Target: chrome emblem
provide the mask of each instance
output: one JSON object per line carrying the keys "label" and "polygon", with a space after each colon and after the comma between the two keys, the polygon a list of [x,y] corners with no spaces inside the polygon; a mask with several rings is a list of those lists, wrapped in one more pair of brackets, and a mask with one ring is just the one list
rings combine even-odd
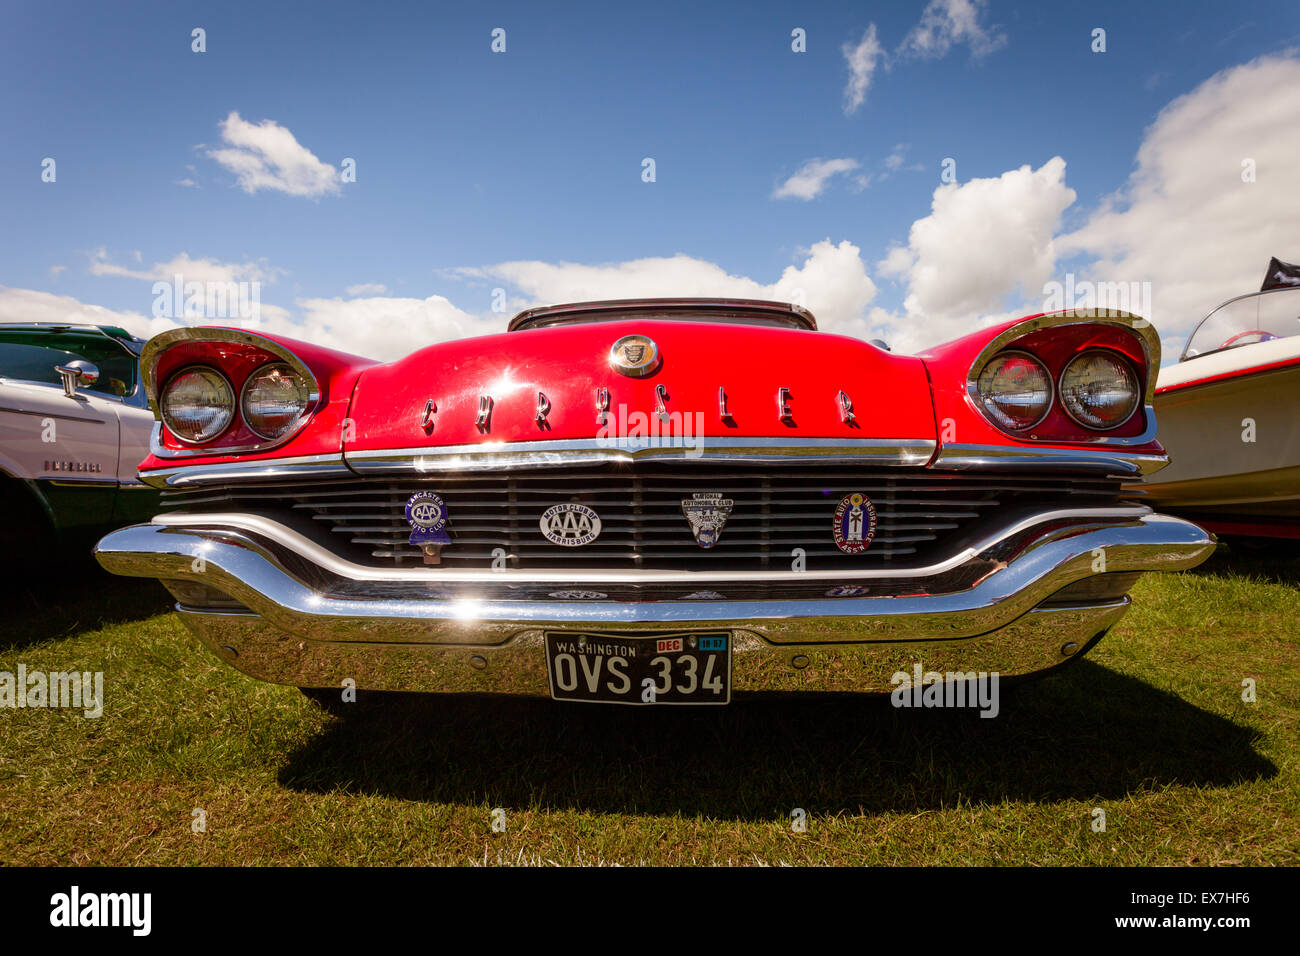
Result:
{"label": "chrome emblem", "polygon": [[547,593],[549,597],[562,600],[598,600],[605,599],[609,596],[602,592],[591,590],[562,590]]}
{"label": "chrome emblem", "polygon": [[540,517],[539,526],[542,534],[551,542],[566,547],[577,547],[585,545],[593,541],[599,536],[602,526],[600,517],[595,510],[582,504],[567,502],[549,507]]}
{"label": "chrome emblem", "polygon": [[659,351],[655,342],[647,336],[636,334],[619,338],[610,349],[609,359],[610,365],[623,374],[633,377],[645,377],[656,371],[660,363]]}
{"label": "chrome emblem", "polygon": [[545,427],[546,423],[546,419],[551,409],[551,403],[540,390],[537,394],[537,398],[535,410],[535,420],[539,426]]}
{"label": "chrome emblem", "polygon": [[785,387],[779,387],[777,393],[777,402],[779,418],[783,421],[788,423],[792,423],[792,411],[790,406],[791,396],[790,389]]}
{"label": "chrome emblem", "polygon": [[484,394],[480,394],[478,402],[478,406],[475,424],[477,428],[485,432],[490,429],[490,422],[494,401],[490,395]]}
{"label": "chrome emblem", "polygon": [[405,506],[405,517],[411,528],[409,543],[414,546],[425,547],[432,545],[445,545],[450,543],[450,538],[445,529],[447,518],[447,512],[445,504],[439,496],[431,492],[417,492],[408,499]]}
{"label": "chrome emblem", "polygon": [[437,403],[431,398],[427,400],[421,419],[421,427],[427,431],[433,429],[435,417],[437,410]]}
{"label": "chrome emblem", "polygon": [[733,417],[728,408],[727,399],[727,395],[725,391],[725,387],[720,386],[718,391],[719,411],[720,418],[724,421],[731,421]]}
{"label": "chrome emblem", "polygon": [[667,403],[669,396],[664,384],[657,384],[655,387],[655,411],[658,418],[662,421],[667,422],[668,420]]}
{"label": "chrome emblem", "polygon": [[692,497],[681,501],[681,510],[689,523],[695,540],[700,547],[707,549],[715,546],[733,508],[734,500],[726,498],[717,493],[695,493]]}
{"label": "chrome emblem", "polygon": [[839,409],[840,419],[843,424],[856,425],[856,417],[851,399],[846,392],[840,390],[837,395],[837,401]]}
{"label": "chrome emblem", "polygon": [[608,389],[603,387],[599,387],[595,389],[595,403],[597,423],[601,425],[606,424],[606,419],[610,404],[610,394]]}
{"label": "chrome emblem", "polygon": [[851,493],[843,498],[836,509],[833,520],[833,534],[836,545],[842,551],[849,554],[859,554],[867,550],[876,532],[877,517],[874,505],[864,493]]}

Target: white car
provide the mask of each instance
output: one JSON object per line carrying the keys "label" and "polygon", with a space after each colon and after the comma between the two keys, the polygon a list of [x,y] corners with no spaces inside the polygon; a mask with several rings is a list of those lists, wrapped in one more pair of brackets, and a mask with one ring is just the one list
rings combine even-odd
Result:
{"label": "white car", "polygon": [[10,560],[24,560],[50,548],[85,548],[87,554],[95,536],[111,528],[147,519],[156,511],[157,494],[137,478],[137,465],[147,456],[153,421],[140,373],[139,355],[144,343],[122,329],[109,326],[35,323],[0,325],[0,481],[5,489],[6,517],[0,539],[13,546],[2,549]]}

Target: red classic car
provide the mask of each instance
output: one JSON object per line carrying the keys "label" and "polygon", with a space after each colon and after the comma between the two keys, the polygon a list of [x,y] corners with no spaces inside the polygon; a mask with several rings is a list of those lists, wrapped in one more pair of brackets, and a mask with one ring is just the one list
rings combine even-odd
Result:
{"label": "red classic car", "polygon": [[1123,616],[1139,572],[1193,568],[1214,550],[1214,538],[1195,525],[1126,499],[1122,487],[1166,464],[1151,406],[1160,342],[1150,324],[1130,314],[1066,312],[1002,322],[915,357],[819,330],[809,311],[786,303],[717,299],[644,299],[554,306],[518,314],[506,333],[433,345],[386,365],[270,335],[228,328],[181,328],[152,338],[143,352],[144,379],[158,420],[140,478],[164,490],[160,515],[102,539],[97,559],[112,572],[160,578],[175,596],[180,615],[217,657],[256,678],[305,688],[504,693],[618,703],[705,704],[729,702],[733,691],[890,691],[900,672],[1034,674],[1080,656]]}

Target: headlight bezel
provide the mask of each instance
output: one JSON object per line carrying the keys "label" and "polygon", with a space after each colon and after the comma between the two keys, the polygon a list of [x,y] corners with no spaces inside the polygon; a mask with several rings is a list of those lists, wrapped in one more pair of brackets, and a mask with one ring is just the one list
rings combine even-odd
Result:
{"label": "headlight bezel", "polygon": [[[1085,348],[1069,358],[1061,368],[1060,374],[1056,378],[1055,391],[1061,410],[1072,423],[1092,432],[1106,433],[1121,428],[1130,422],[1143,406],[1142,380],[1130,361],[1120,353],[1101,348]],[[1081,360],[1092,356],[1100,356],[1111,361],[1127,375],[1131,394],[1131,406],[1123,417],[1111,425],[1097,425],[1085,420],[1072,409],[1064,391],[1067,377],[1072,367]]]}
{"label": "headlight bezel", "polygon": [[[314,382],[303,375],[288,362],[281,359],[275,359],[258,366],[249,372],[241,386],[238,401],[239,416],[245,427],[255,436],[263,441],[278,444],[285,441],[298,431],[310,417],[312,411],[319,398]],[[278,434],[269,434],[255,426],[246,404],[251,385],[258,376],[275,368],[282,368],[298,381],[298,391],[302,394],[300,410],[285,429]]]}
{"label": "headlight bezel", "polygon": [[[989,357],[981,366],[970,382],[969,391],[983,417],[997,428],[1010,435],[1021,437],[1044,422],[1048,418],[1056,404],[1057,396],[1056,381],[1046,363],[1039,357],[1025,350],[1011,348],[1001,350]],[[1000,419],[995,411],[986,400],[984,391],[981,387],[985,374],[998,360],[1013,358],[1027,358],[1042,374],[1046,383],[1046,403],[1040,416],[1029,424],[1021,425],[1008,424]]]}
{"label": "headlight bezel", "polygon": [[[159,391],[158,410],[162,423],[176,440],[186,446],[196,447],[208,445],[224,436],[240,417],[235,389],[227,376],[215,366],[193,363],[177,369],[169,375],[163,386]],[[230,401],[226,419],[220,428],[209,435],[199,438],[187,438],[176,426],[174,417],[170,413],[167,406],[167,400],[174,386],[186,374],[205,373],[214,376],[224,387]]]}

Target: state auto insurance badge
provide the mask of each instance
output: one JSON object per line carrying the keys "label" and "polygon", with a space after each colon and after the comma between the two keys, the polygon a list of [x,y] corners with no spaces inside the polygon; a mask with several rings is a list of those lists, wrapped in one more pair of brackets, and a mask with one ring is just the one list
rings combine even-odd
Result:
{"label": "state auto insurance badge", "polygon": [[836,509],[833,520],[833,534],[836,545],[842,551],[849,554],[858,554],[866,551],[875,535],[877,523],[876,511],[870,499],[864,493],[851,493],[843,498]]}

